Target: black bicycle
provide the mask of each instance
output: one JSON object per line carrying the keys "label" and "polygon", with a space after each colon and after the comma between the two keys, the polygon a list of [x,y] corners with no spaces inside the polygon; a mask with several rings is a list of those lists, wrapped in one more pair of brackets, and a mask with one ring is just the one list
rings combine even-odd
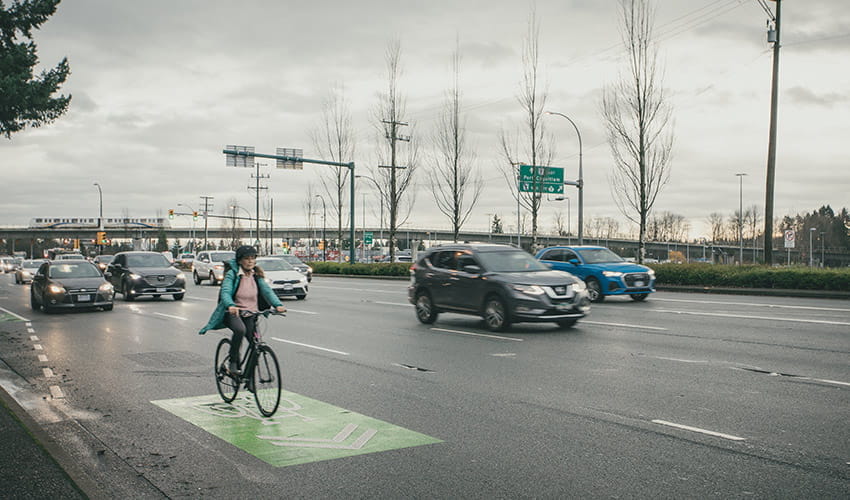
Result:
{"label": "black bicycle", "polygon": [[261,311],[249,311],[249,315],[254,317],[254,331],[246,335],[248,342],[247,349],[239,364],[239,373],[233,374],[229,371],[231,339],[223,338],[218,344],[215,359],[215,376],[218,392],[226,403],[233,402],[241,386],[254,394],[256,403],[262,416],[271,417],[276,411],[280,402],[281,390],[280,370],[277,358],[270,346],[263,341],[262,336],[266,320],[269,315],[285,315],[269,309]]}

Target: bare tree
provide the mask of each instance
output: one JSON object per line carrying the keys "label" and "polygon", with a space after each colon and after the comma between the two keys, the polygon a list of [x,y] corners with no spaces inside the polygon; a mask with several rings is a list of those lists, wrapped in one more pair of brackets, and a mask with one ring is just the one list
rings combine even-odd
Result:
{"label": "bare tree", "polygon": [[518,179],[519,163],[527,163],[536,166],[550,166],[555,151],[551,147],[554,141],[546,133],[542,117],[548,96],[548,92],[539,69],[539,45],[540,31],[536,16],[536,11],[532,11],[529,19],[527,36],[523,44],[523,73],[518,100],[524,110],[524,129],[521,142],[517,136],[511,136],[503,130],[500,133],[500,142],[503,155],[507,161],[500,168],[514,197],[519,204],[530,211],[532,220],[531,249],[537,247],[538,218],[542,203],[542,186],[543,178],[538,169],[533,169],[531,188],[529,192],[520,191]]}
{"label": "bare tree", "polygon": [[723,215],[717,212],[714,212],[708,215],[707,221],[709,225],[711,233],[711,241],[715,243],[720,242],[723,237],[724,229],[723,231],[724,219]]}
{"label": "bare tree", "polygon": [[557,210],[553,216],[553,221],[554,225],[555,233],[560,236],[567,236],[568,234],[565,225],[566,218],[562,210]]}
{"label": "bare tree", "polygon": [[638,261],[642,262],[645,255],[646,231],[647,219],[659,193],[668,180],[673,141],[671,116],[672,112],[663,90],[663,78],[657,67],[658,52],[653,40],[654,10],[649,0],[620,0],[621,14],[621,37],[627,52],[628,68],[615,84],[606,87],[603,92],[602,115],[615,164],[611,185],[613,196],[621,212],[630,220],[639,226],[639,244]]}
{"label": "bare tree", "polygon": [[[350,109],[345,96],[345,88],[340,85],[333,85],[323,103],[321,123],[311,134],[313,142],[321,158],[325,160],[343,163],[351,161],[354,156],[356,143],[355,132],[352,125]],[[347,167],[326,167],[321,170],[320,179],[324,191],[334,203],[331,203],[331,214],[336,216],[337,222],[337,242],[343,242],[343,224],[346,214],[348,171]],[[338,260],[342,261],[343,255],[340,251]]]}
{"label": "bare tree", "polygon": [[[401,63],[401,46],[399,40],[393,40],[388,46],[385,57],[387,73],[387,89],[380,93],[376,119],[377,125],[381,134],[377,154],[380,165],[376,168],[372,168],[372,174],[380,188],[382,202],[386,204],[389,215],[389,260],[394,261],[396,242],[395,236],[399,227],[406,222],[413,205],[415,192],[409,191],[416,171],[418,148],[416,142],[409,136],[400,135],[400,127],[409,125],[402,121],[406,111],[406,100],[399,92],[399,82],[402,72]],[[410,143],[406,150],[406,164],[399,166],[397,145],[398,141]]]}
{"label": "bare tree", "polygon": [[429,180],[437,207],[451,222],[454,243],[458,241],[458,234],[462,226],[467,220],[483,189],[483,180],[479,172],[474,169],[475,153],[468,147],[465,121],[461,116],[461,94],[459,81],[461,56],[458,43],[452,57],[452,69],[453,77],[452,86],[447,90],[441,114],[438,119],[438,127],[432,138],[435,152],[432,161],[433,168],[429,172]]}

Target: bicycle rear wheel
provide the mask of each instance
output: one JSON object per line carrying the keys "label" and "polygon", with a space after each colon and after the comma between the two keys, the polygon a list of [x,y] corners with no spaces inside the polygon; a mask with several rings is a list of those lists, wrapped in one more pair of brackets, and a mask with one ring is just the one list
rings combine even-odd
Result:
{"label": "bicycle rear wheel", "polygon": [[235,399],[239,388],[239,382],[230,376],[228,370],[228,366],[230,359],[230,349],[231,343],[229,339],[225,338],[219,342],[216,352],[214,370],[217,389],[224,402],[229,403]]}
{"label": "bicycle rear wheel", "polygon": [[265,345],[257,345],[257,356],[253,371],[253,387],[256,401],[258,408],[263,415],[267,417],[272,416],[276,411],[280,402],[281,388],[281,382],[279,365],[275,354],[269,346]]}

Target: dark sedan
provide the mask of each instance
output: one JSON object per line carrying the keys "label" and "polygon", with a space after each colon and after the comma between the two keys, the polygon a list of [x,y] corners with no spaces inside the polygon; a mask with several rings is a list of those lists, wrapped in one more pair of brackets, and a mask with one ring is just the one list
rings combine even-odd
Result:
{"label": "dark sedan", "polygon": [[32,280],[30,292],[31,306],[33,310],[42,309],[48,313],[61,309],[82,308],[94,308],[99,307],[106,311],[113,310],[113,286],[106,280],[97,266],[87,261],[71,260],[64,261],[47,261],[41,265]]}
{"label": "dark sedan", "polygon": [[117,291],[121,293],[126,301],[131,301],[142,296],[150,296],[157,298],[163,295],[170,295],[176,300],[183,300],[185,292],[185,275],[171,264],[164,255],[158,252],[142,251],[118,252],[107,267],[106,275]]}

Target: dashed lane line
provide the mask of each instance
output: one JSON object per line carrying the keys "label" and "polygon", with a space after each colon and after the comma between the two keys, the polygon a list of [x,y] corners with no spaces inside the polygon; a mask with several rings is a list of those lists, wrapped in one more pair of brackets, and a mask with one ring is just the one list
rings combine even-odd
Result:
{"label": "dashed lane line", "polygon": [[831,325],[850,326],[850,322],[845,322],[822,320],[792,318],[756,316],[718,313],[713,313],[690,311],[682,311],[657,309],[653,312],[686,315],[733,318],[738,319],[752,319],[773,321],[806,323]]}
{"label": "dashed lane line", "polygon": [[850,309],[844,308],[838,308],[811,306],[785,305],[758,303],[733,302],[719,301],[711,301],[684,299],[674,299],[653,297],[652,302],[667,302],[690,303],[704,304],[725,305],[774,308],[789,309],[814,310],[821,311],[846,312],[850,312]]}
{"label": "dashed lane line", "polygon": [[582,320],[581,321],[582,324],[589,324],[620,327],[641,329],[645,329],[663,331],[667,331],[667,328],[641,325],[602,322]]}
{"label": "dashed lane line", "polygon": [[275,337],[271,337],[271,339],[281,342],[319,350],[333,353],[346,356],[349,356],[350,354],[346,352],[331,349],[317,346],[283,339]]}
{"label": "dashed lane line", "polygon": [[728,434],[722,433],[700,428],[675,423],[663,420],[653,419],[652,423],[689,431],[735,441],[742,441],[746,440],[745,438]]}
{"label": "dashed lane line", "polygon": [[156,315],[179,320],[188,321],[188,318],[172,315],[162,313],[158,312],[154,312],[153,314]]}
{"label": "dashed lane line", "polygon": [[499,340],[505,340],[510,341],[521,342],[524,340],[520,338],[507,337],[488,334],[484,334],[464,331],[447,329],[432,327],[431,330],[434,331],[450,333],[472,336],[476,336],[480,337],[491,338]]}
{"label": "dashed lane line", "polygon": [[407,307],[413,307],[413,304],[407,303],[384,302],[381,301],[374,301],[373,303],[377,304],[388,305],[398,306]]}

